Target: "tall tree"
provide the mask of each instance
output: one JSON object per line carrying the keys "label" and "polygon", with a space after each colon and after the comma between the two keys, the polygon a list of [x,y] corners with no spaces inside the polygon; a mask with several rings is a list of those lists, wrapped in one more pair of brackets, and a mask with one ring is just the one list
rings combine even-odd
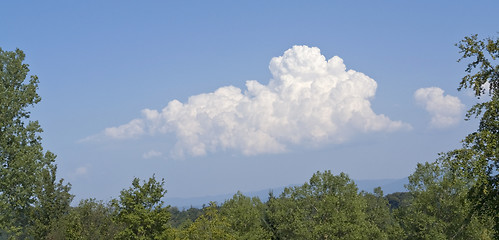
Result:
{"label": "tall tree", "polygon": [[333,175],[330,171],[322,172],[318,172],[313,175],[309,182],[301,186],[290,188],[286,188],[279,198],[270,198],[268,203],[267,222],[270,227],[275,239],[378,239],[383,238],[380,231],[377,226],[368,221],[365,211],[367,206],[366,201],[358,192],[357,186],[346,174],[342,173],[337,176]]}
{"label": "tall tree", "polygon": [[256,240],[271,239],[271,234],[263,227],[264,211],[264,205],[257,196],[252,198],[243,195],[239,190],[232,198],[228,200],[221,206],[220,213],[221,215],[226,217],[229,224],[237,239],[243,239],[248,240],[252,239]]}
{"label": "tall tree", "polygon": [[117,234],[117,239],[167,239],[172,229],[168,222],[171,216],[169,209],[169,205],[165,207],[162,199],[166,193],[164,178],[159,183],[153,175],[146,183],[145,180],[141,186],[139,178],[135,178],[132,182],[132,188],[122,190],[118,200],[113,200],[112,205],[116,210],[116,222],[124,225],[124,229]]}
{"label": "tall tree", "polygon": [[3,51],[0,47],[0,213],[0,237],[21,239],[26,238],[43,238],[47,233],[49,224],[67,210],[72,197],[69,193],[70,185],[64,185],[62,180],[57,181],[56,174],[55,155],[50,152],[44,152],[39,134],[43,131],[37,121],[29,121],[30,113],[27,108],[33,106],[41,100],[37,92],[39,82],[37,76],[33,75],[27,80],[29,69],[27,64],[23,63],[25,55],[21,50],[9,51]]}
{"label": "tall tree", "polygon": [[491,239],[493,233],[491,219],[488,217],[469,216],[469,212],[472,206],[467,197],[468,190],[472,182],[455,174],[445,164],[433,163],[418,164],[416,171],[409,178],[409,184],[406,186],[412,196],[407,203],[395,210],[395,214],[403,228],[407,239]]}
{"label": "tall tree", "polygon": [[477,98],[488,99],[474,105],[467,113],[467,119],[473,117],[480,118],[478,130],[470,134],[463,140],[463,148],[451,151],[444,155],[443,161],[451,163],[452,168],[464,176],[474,181],[468,196],[473,204],[474,213],[487,215],[494,218],[495,225],[496,239],[499,239],[499,141],[499,37],[479,40],[477,34],[465,38],[457,44],[462,55],[458,61],[470,60],[465,71],[468,73],[462,79],[459,86],[459,90],[466,89],[471,89]]}
{"label": "tall tree", "polygon": [[184,229],[177,234],[176,239],[203,240],[216,240],[220,239],[235,240],[236,236],[232,232],[231,226],[226,217],[221,215],[218,210],[216,203],[210,202],[209,206],[203,209],[204,213],[196,219],[197,220],[188,227],[189,228]]}

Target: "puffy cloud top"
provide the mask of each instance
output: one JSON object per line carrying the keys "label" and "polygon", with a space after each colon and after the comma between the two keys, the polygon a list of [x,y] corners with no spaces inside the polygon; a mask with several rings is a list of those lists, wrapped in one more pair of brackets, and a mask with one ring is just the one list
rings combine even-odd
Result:
{"label": "puffy cloud top", "polygon": [[463,116],[462,116],[464,108],[465,107],[457,97],[448,95],[444,95],[444,91],[437,87],[432,87],[428,88],[423,88],[419,89],[414,93],[414,97],[417,103],[425,108],[426,111],[430,114],[431,118],[430,126],[436,128],[445,128],[450,127],[456,125]]}
{"label": "puffy cloud top", "polygon": [[239,151],[246,155],[283,152],[291,145],[297,144],[314,145],[325,143],[340,143],[350,138],[353,134],[377,131],[392,131],[411,126],[399,121],[393,121],[381,114],[375,114],[371,108],[369,99],[374,96],[377,86],[375,81],[362,73],[346,69],[342,59],[337,56],[327,60],[316,47],[295,46],[285,52],[283,56],[272,58],[269,67],[273,77],[266,86],[254,80],[246,81],[246,91],[232,86],[221,87],[214,92],[191,96],[185,104],[176,100],[171,101],[161,111],[148,109],[142,111],[143,117],[135,119],[124,125],[105,129],[104,134],[109,137],[118,139],[131,138],[143,135],[163,134],[171,132],[177,136],[177,143],[172,152],[180,157],[185,153],[196,156],[216,151],[229,149]]}

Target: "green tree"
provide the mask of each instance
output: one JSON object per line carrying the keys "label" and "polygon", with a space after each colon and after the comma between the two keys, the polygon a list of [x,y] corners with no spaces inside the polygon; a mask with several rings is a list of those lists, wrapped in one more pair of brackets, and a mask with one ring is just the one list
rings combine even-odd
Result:
{"label": "green tree", "polygon": [[271,239],[271,234],[263,227],[263,223],[265,206],[257,196],[252,198],[245,196],[238,191],[233,197],[225,202],[221,207],[220,214],[226,218],[231,227],[231,229],[237,239],[255,239],[253,240]]}
{"label": "green tree", "polygon": [[499,239],[499,143],[499,66],[498,62],[499,54],[499,37],[479,40],[477,34],[466,38],[457,44],[462,55],[458,61],[470,60],[465,71],[469,73],[463,77],[458,90],[467,89],[473,90],[476,97],[480,98],[487,97],[488,101],[477,103],[467,112],[467,120],[474,116],[480,119],[478,130],[470,134],[463,140],[463,148],[446,153],[441,160],[451,163],[452,169],[459,173],[463,176],[472,180],[473,184],[468,196],[473,205],[473,213],[494,217],[496,237],[494,238]]}
{"label": "green tree", "polygon": [[266,218],[275,239],[377,239],[382,238],[381,233],[377,226],[369,222],[365,211],[367,206],[366,201],[358,192],[357,186],[346,174],[342,173],[337,176],[333,175],[329,170],[323,173],[318,172],[313,175],[309,182],[297,187],[286,188],[279,198],[270,197],[268,204],[267,216]]}
{"label": "green tree", "polygon": [[363,195],[366,200],[367,204],[366,211],[367,219],[371,224],[376,225],[381,232],[379,234],[376,238],[379,239],[401,239],[403,235],[403,231],[396,220],[391,213],[388,200],[384,197],[383,192],[380,187],[374,189],[374,194],[363,192]]}
{"label": "green tree", "polygon": [[57,222],[53,223],[51,227],[51,231],[48,235],[48,239],[96,239],[94,240],[103,239],[113,239],[123,227],[113,221],[115,211],[114,211],[113,207],[100,201],[93,199],[87,199],[80,201],[78,206],[71,209],[69,213],[60,218]]}
{"label": "green tree", "polygon": [[232,233],[231,226],[229,222],[225,216],[220,215],[217,205],[213,202],[210,202],[210,205],[204,209],[204,214],[197,218],[195,222],[186,229],[178,233],[177,238],[183,239],[196,240],[219,240],[217,239],[233,240],[237,238]]}
{"label": "green tree", "polygon": [[145,180],[141,186],[140,179],[136,178],[132,181],[132,188],[122,190],[118,200],[113,200],[112,205],[116,210],[116,223],[123,224],[124,228],[116,236],[117,239],[167,239],[171,233],[172,229],[168,222],[170,218],[169,206],[164,206],[162,199],[166,193],[166,189],[163,187],[165,183],[163,178],[159,183],[153,175],[146,183]]}
{"label": "green tree", "polygon": [[32,75],[26,81],[29,71],[28,65],[23,63],[25,56],[21,50],[17,49],[12,52],[0,49],[0,213],[0,238],[13,238],[17,239],[32,238],[41,239],[47,234],[50,223],[55,220],[68,210],[72,197],[69,193],[70,185],[64,185],[62,180],[56,181],[56,174],[55,155],[50,152],[44,152],[39,134],[43,131],[37,121],[29,121],[30,113],[27,108],[33,106],[41,100],[37,92],[39,82],[37,76]]}
{"label": "green tree", "polygon": [[[70,204],[73,198],[73,195],[69,194],[70,186],[68,185],[64,185],[62,179],[57,182],[56,177],[56,165],[51,164],[43,168],[40,173],[41,181],[40,185],[37,187],[35,192],[38,199],[34,205],[34,212],[33,219],[35,228],[34,229],[34,236],[40,237],[45,236],[49,233],[52,224],[69,212],[70,208]],[[45,155],[48,156],[52,155],[51,158],[55,160],[55,156],[49,152]]]}
{"label": "green tree", "polygon": [[189,209],[180,211],[177,207],[172,207],[170,208],[171,216],[170,222],[173,228],[180,228],[187,227],[195,221],[199,216],[203,214],[203,210],[201,209],[195,208],[191,206]]}
{"label": "green tree", "polygon": [[408,203],[398,208],[395,213],[401,224],[408,239],[491,239],[493,233],[492,226],[492,222],[490,218],[480,218],[476,216],[470,216],[471,202],[468,200],[467,195],[469,188],[473,183],[464,178],[461,178],[455,174],[447,167],[436,162],[432,163],[418,164],[416,171],[409,178],[409,184],[406,186],[412,196]]}
{"label": "green tree", "polygon": [[388,202],[390,206],[390,210],[393,210],[398,208],[402,206],[411,198],[410,193],[406,192],[394,192],[396,193],[387,194],[385,197],[385,198]]}

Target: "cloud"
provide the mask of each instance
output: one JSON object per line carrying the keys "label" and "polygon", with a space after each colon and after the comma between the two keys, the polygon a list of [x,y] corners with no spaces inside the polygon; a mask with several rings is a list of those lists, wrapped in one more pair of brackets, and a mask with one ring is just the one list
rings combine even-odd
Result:
{"label": "cloud", "polygon": [[75,171],[75,175],[78,176],[86,175],[88,171],[88,167],[82,166],[80,167],[78,167]]}
{"label": "cloud", "polygon": [[[492,98],[491,97],[490,91],[491,93],[490,83],[491,82],[487,81],[482,85],[481,86],[481,95],[477,98],[481,99],[478,101],[488,101]],[[472,88],[466,88],[464,91],[465,95],[469,97],[478,97],[474,94],[476,94],[475,90]]]}
{"label": "cloud", "polygon": [[425,110],[429,113],[431,117],[430,126],[436,128],[445,128],[450,127],[456,125],[463,116],[462,116],[464,108],[465,107],[458,98],[453,96],[447,95],[444,96],[444,91],[437,87],[431,87],[429,88],[423,88],[419,89],[414,93],[414,97],[417,103],[425,108]]}
{"label": "cloud", "polygon": [[350,139],[354,134],[382,131],[393,131],[401,129],[410,129],[410,125],[399,121],[392,121],[386,115],[374,113],[371,107],[370,99],[374,97],[377,86],[375,81],[364,74],[353,70],[347,70],[341,58],[337,56],[327,60],[316,47],[295,46],[285,52],[283,56],[273,58],[268,66],[273,77],[266,86],[254,80],[247,81],[245,91],[233,86],[222,87],[213,92],[191,96],[185,104],[175,99],[161,110],[144,109],[141,117],[121,126],[104,129],[104,136],[115,139],[137,138],[141,136],[174,133],[178,139],[172,153],[177,156],[182,156],[186,153],[195,156],[203,155],[221,150],[235,150],[247,155],[284,152],[292,145],[315,145],[327,143],[340,143]]}
{"label": "cloud", "polygon": [[112,138],[120,139],[124,139],[131,138],[136,136],[141,135],[144,133],[145,123],[144,125],[144,120],[140,119],[135,119],[128,123],[129,124],[122,125],[118,127],[109,128],[105,129],[104,134]]}
{"label": "cloud", "polygon": [[150,150],[152,151],[147,152],[142,155],[143,158],[146,159],[154,158],[162,156],[162,153],[154,150]]}

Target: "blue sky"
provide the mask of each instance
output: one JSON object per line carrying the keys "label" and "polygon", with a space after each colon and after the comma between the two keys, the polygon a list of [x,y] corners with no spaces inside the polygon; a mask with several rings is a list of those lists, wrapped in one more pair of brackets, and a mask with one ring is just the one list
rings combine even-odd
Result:
{"label": "blue sky", "polygon": [[[57,154],[58,175],[71,183],[77,199],[93,197],[105,200],[118,195],[120,190],[129,186],[133,177],[148,178],[153,174],[166,179],[169,197],[194,197],[240,191],[251,191],[305,182],[316,171],[331,170],[336,173],[345,172],[355,179],[401,178],[410,175],[418,162],[433,161],[438,153],[458,147],[461,139],[476,128],[476,122],[463,122],[464,111],[476,101],[467,92],[457,92],[458,83],[464,74],[465,64],[456,62],[460,55],[454,45],[465,36],[476,33],[482,37],[493,36],[497,33],[499,3],[494,1],[331,1],[11,1],[2,3],[0,46],[5,50],[23,49],[32,73],[40,78],[39,92],[43,101],[33,109],[32,118],[39,120],[44,130],[43,143],[45,148]],[[177,106],[166,107],[176,99]],[[347,73],[350,69],[362,74]]]}

